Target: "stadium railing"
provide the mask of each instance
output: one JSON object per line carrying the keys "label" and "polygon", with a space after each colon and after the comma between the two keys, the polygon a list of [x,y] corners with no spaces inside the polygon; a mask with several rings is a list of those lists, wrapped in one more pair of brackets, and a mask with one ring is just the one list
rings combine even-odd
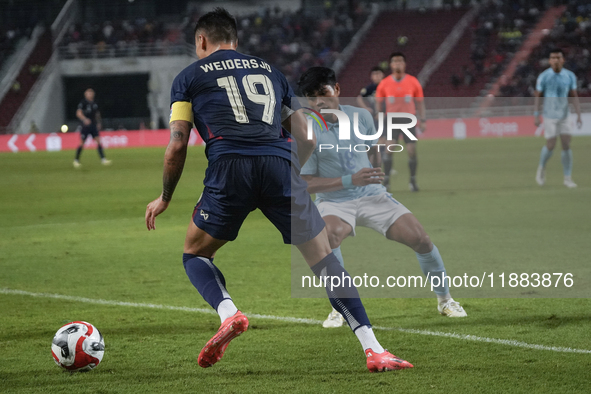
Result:
{"label": "stadium railing", "polygon": [[425,64],[417,76],[418,79],[422,86],[425,86],[429,80],[431,76],[441,65],[447,58],[473,20],[480,10],[481,3],[478,3],[469,10],[461,19],[431,57]]}
{"label": "stadium railing", "polygon": [[[488,117],[528,116],[533,116],[534,108],[532,104],[532,98],[497,97],[495,99],[504,104],[495,106],[495,103],[491,103],[491,105],[485,108],[464,107],[437,109],[429,109],[429,103],[428,99],[426,100],[427,112],[427,119],[451,119],[455,118]],[[581,113],[591,113],[591,103],[581,102]],[[458,98],[444,98],[446,100],[452,101]],[[510,102],[516,105],[509,105]],[[443,98],[436,98],[438,100]]]}
{"label": "stadium railing", "polygon": [[16,56],[0,82],[0,103],[8,91],[11,87],[18,76],[23,66],[35,48],[39,39],[46,29],[40,25],[37,25],[33,31],[31,37]]}
{"label": "stadium railing", "polygon": [[62,8],[60,12],[52,24],[51,27],[53,42],[54,49],[62,39],[64,35],[67,31],[71,24],[77,19],[79,11],[79,4],[77,0],[68,0]]}
{"label": "stadium railing", "polygon": [[129,57],[164,56],[177,55],[182,55],[195,56],[195,46],[187,43],[181,43],[156,42],[152,43],[137,43],[121,45],[105,45],[71,44],[58,46],[57,50],[59,58],[63,60],[78,59],[97,59],[106,58]]}
{"label": "stadium railing", "polygon": [[372,8],[368,17],[362,26],[353,37],[348,45],[344,49],[335,61],[332,67],[336,74],[338,75],[345,66],[349,60],[353,55],[365,36],[374,24],[375,21],[379,15],[380,8],[377,3],[372,3],[371,8]]}
{"label": "stadium railing", "polygon": [[13,117],[11,121],[2,134],[7,133],[15,133],[17,130],[19,125],[21,125],[24,117],[41,89],[46,81],[56,69],[58,61],[54,51],[53,54],[45,65],[42,72],[39,77],[35,82],[25,99]]}

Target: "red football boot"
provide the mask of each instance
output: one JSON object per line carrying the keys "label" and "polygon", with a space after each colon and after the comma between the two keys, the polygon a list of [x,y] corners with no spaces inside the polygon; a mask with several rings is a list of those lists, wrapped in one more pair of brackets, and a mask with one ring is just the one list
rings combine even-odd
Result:
{"label": "red football boot", "polygon": [[367,359],[367,367],[370,372],[381,372],[404,369],[410,368],[414,367],[409,362],[399,358],[386,350],[382,353],[376,353],[371,349],[367,349],[365,352]]}
{"label": "red football boot", "polygon": [[231,317],[226,319],[221,325],[217,332],[207,343],[201,351],[198,358],[198,364],[204,368],[211,367],[222,358],[227,347],[230,341],[240,335],[248,329],[249,323],[248,318],[241,312],[239,311]]}

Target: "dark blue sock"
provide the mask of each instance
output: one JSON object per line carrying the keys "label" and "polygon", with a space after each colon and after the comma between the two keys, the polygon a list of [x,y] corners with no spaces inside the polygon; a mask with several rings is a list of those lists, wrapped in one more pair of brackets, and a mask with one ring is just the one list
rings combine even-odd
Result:
{"label": "dark blue sock", "polygon": [[359,293],[353,283],[352,279],[346,270],[340,264],[334,253],[331,253],[311,268],[315,275],[320,278],[327,277],[326,282],[326,290],[330,301],[334,309],[338,311],[345,319],[353,331],[362,326],[372,327],[363,305],[359,297]]}
{"label": "dark blue sock", "polygon": [[83,149],[83,146],[79,146],[77,149],[76,153],[75,160],[79,160],[81,153]]}
{"label": "dark blue sock", "polygon": [[101,143],[100,145],[99,143],[97,148],[99,155],[101,159],[104,159],[105,157]]}
{"label": "dark blue sock", "polygon": [[183,256],[183,263],[187,274],[191,282],[205,300],[209,304],[217,311],[218,305],[225,299],[232,299],[226,289],[226,284],[224,276],[218,268],[212,263],[212,259],[184,253]]}

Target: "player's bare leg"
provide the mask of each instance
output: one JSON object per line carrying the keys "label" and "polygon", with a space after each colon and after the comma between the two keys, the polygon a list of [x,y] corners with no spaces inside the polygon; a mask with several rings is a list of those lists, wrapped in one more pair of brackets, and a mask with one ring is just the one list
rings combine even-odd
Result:
{"label": "player's bare leg", "polygon": [[403,215],[394,222],[387,231],[386,236],[389,239],[403,244],[410,247],[417,253],[429,253],[432,249],[433,245],[429,237],[418,220],[413,214],[408,213]]}
{"label": "player's bare leg", "polygon": [[102,145],[101,140],[99,136],[93,138],[97,144],[97,151],[101,160],[101,164],[106,165],[106,166],[111,164],[113,162],[110,160],[106,159]]}
{"label": "player's bare leg", "polygon": [[329,242],[331,249],[334,249],[339,247],[344,239],[352,233],[352,227],[347,223],[338,217],[333,215],[328,215],[323,217],[326,224],[326,229]]}
{"label": "player's bare leg", "polygon": [[81,164],[79,160],[84,146],[85,139],[81,136],[81,138],[79,146],[77,148],[74,161],[73,164],[74,168],[78,169],[79,168],[81,167]]}
{"label": "player's bare leg", "polygon": [[562,148],[564,150],[569,150],[570,148],[570,144],[572,136],[569,134],[562,134],[560,135]]}
{"label": "player's bare leg", "polygon": [[573,158],[572,152],[570,148],[571,134],[560,134],[562,148],[561,159],[563,167],[564,180],[563,184],[569,188],[574,188],[578,186],[573,182],[571,176],[572,172]]}
{"label": "player's bare leg", "polygon": [[555,137],[551,137],[553,138],[548,138],[546,141],[546,147],[547,147],[549,151],[553,151],[556,145],[557,138]]}
{"label": "player's bare leg", "polygon": [[183,262],[188,276],[192,283],[207,302],[219,313],[221,325],[216,334],[208,341],[199,354],[198,361],[199,365],[204,368],[212,366],[222,358],[231,340],[240,335],[247,330],[249,323],[245,315],[237,309],[225,287],[225,279],[221,272],[213,263],[213,257],[218,249],[222,247],[228,241],[216,239],[201,229],[191,220],[186,236],[184,249]]}
{"label": "player's bare leg", "polygon": [[[395,356],[383,348],[376,338],[362,303],[357,290],[351,281],[346,281],[351,278],[331,251],[326,226],[315,238],[297,246],[306,261],[318,278],[326,277],[326,290],[332,305],[340,314],[346,318],[348,324],[359,340],[364,350],[366,357],[366,365],[371,372],[379,372],[410,368],[414,365]],[[336,284],[332,278],[343,278],[343,283]]]}
{"label": "player's bare leg", "polygon": [[206,232],[196,226],[192,220],[191,221],[187,230],[184,246],[184,253],[187,253],[210,258],[214,256],[215,252],[229,241],[214,238]]}
{"label": "player's bare leg", "polygon": [[454,317],[465,317],[467,314],[458,302],[454,301],[449,292],[449,284],[443,279],[446,273],[443,261],[436,246],[432,242],[422,226],[416,217],[410,213],[403,215],[394,222],[387,231],[386,236],[389,239],[403,244],[408,246],[414,250],[422,270],[426,276],[432,278],[436,276],[440,278],[440,286],[435,286],[434,291],[438,300],[438,311],[445,316]]}

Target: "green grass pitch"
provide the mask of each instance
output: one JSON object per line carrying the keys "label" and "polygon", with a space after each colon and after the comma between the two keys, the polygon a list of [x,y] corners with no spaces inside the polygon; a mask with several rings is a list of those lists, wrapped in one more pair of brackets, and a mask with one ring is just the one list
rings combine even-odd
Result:
{"label": "green grass pitch", "polygon": [[[328,330],[316,324],[250,317],[251,329],[232,343],[222,361],[207,370],[197,366],[198,352],[220,325],[216,314],[119,304],[115,302],[209,309],[185,276],[181,259],[185,231],[201,189],[206,163],[201,146],[190,149],[183,176],[169,210],[157,219],[155,232],[147,232],[144,223],[145,205],[160,193],[164,148],[107,150],[113,166],[101,167],[95,151],[84,151],[81,170],[72,169],[73,152],[0,154],[0,391],[12,393],[71,393],[283,392],[520,393],[588,393],[591,386],[591,353],[548,350],[553,347],[591,350],[591,303],[588,298],[460,298],[469,318],[456,320],[438,316],[433,298],[366,299],[365,304],[374,326],[404,329],[376,330],[379,341],[393,353],[414,363],[415,369],[373,375],[367,372],[361,347],[348,328]],[[572,191],[563,186],[559,151],[548,164],[547,185],[541,188],[533,181],[543,139],[526,138],[419,142],[419,194],[407,191],[408,171],[404,152],[394,159],[399,174],[392,178],[394,196],[414,212],[441,251],[449,272],[471,264],[483,271],[518,269],[523,261],[561,268],[563,264],[575,262],[589,266],[591,223],[591,138],[574,138],[574,179],[580,186]],[[228,290],[244,313],[323,320],[330,310],[328,300],[291,298],[290,247],[282,244],[280,235],[259,211],[250,214],[237,240],[224,247],[215,257],[228,282]],[[54,364],[50,350],[52,336],[63,323],[83,319],[96,325],[104,335],[107,350],[100,366],[88,374],[68,374]],[[411,250],[390,242],[393,264],[410,266],[418,273],[418,265]],[[342,250],[346,261],[369,257],[359,252],[362,235],[374,240],[377,235],[360,231],[360,237],[346,240]],[[111,305],[86,302],[82,299],[114,301]],[[523,346],[514,343],[486,342],[486,338],[515,341]],[[50,298],[51,293],[73,298]]]}

